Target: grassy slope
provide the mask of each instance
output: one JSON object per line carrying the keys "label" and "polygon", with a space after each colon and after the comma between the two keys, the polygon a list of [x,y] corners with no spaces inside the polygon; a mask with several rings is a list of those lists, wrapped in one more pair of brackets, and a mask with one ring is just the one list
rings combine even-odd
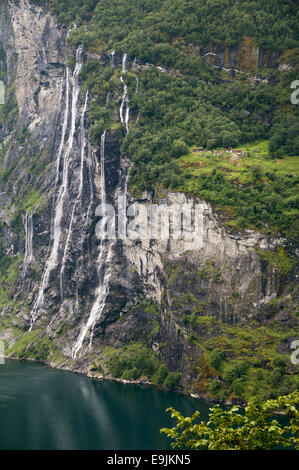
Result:
{"label": "grassy slope", "polygon": [[[259,212],[254,223],[247,223],[239,218],[241,216],[240,207],[244,204],[248,204],[248,187],[256,184],[255,170],[260,171],[260,182],[263,187],[272,187],[276,184],[274,190],[278,188],[278,182],[286,181],[286,186],[283,192],[283,198],[280,218],[292,220],[295,225],[298,215],[298,191],[299,157],[293,156],[286,156],[282,159],[271,158],[268,149],[268,140],[237,146],[244,151],[244,156],[235,161],[232,160],[232,156],[223,149],[201,153],[193,152],[194,147],[190,147],[190,153],[179,158],[180,169],[188,175],[179,189],[201,196],[216,203],[216,207],[220,210],[224,209],[231,218],[225,224],[241,229],[246,226],[264,231],[269,231],[269,224],[263,224],[260,218],[264,209],[270,210],[265,205],[263,193],[255,195],[253,202],[260,204]],[[230,198],[222,197],[217,197],[221,191],[221,185],[215,184],[213,190],[205,190],[199,186],[198,181],[203,175],[212,180],[213,172],[220,173],[231,187],[233,191]],[[296,232],[294,227],[294,237]],[[273,222],[271,232],[274,226]],[[291,226],[286,228],[290,230]]]}

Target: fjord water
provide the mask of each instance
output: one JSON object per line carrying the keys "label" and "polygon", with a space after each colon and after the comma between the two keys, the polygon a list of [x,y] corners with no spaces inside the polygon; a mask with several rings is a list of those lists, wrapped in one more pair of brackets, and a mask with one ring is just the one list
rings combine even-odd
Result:
{"label": "fjord water", "polygon": [[127,385],[106,381],[101,381],[71,373],[52,369],[36,363],[13,361],[6,361],[5,365],[0,365],[0,450],[80,450],[119,450],[170,449],[170,440],[159,432],[161,427],[174,425],[174,421],[165,412],[166,408],[173,406],[187,416],[200,409],[203,419],[207,417],[209,405],[199,401],[170,392],[164,392],[135,385]]}

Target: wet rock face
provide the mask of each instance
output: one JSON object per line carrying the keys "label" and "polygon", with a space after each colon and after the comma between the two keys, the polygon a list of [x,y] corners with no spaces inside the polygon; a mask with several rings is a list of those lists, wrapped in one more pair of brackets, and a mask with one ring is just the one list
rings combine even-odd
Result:
{"label": "wet rock face", "polygon": [[[101,314],[95,316],[83,340],[80,353],[69,367],[87,371],[92,360],[107,346],[121,347],[132,342],[143,342],[160,353],[170,370],[183,370],[183,384],[188,384],[193,376],[188,365],[188,356],[197,361],[199,351],[185,337],[177,335],[179,316],[191,313],[191,303],[198,303],[198,313],[213,317],[232,324],[246,323],[254,317],[257,308],[267,304],[275,298],[280,288],[278,275],[259,259],[256,248],[267,249],[275,247],[279,241],[268,239],[255,232],[232,235],[223,229],[220,219],[204,201],[196,201],[203,206],[203,245],[186,252],[184,245],[176,240],[104,240],[96,237],[96,225],[102,218],[95,215],[103,197],[103,175],[106,201],[117,209],[119,195],[126,187],[128,163],[120,151],[120,138],[117,132],[106,135],[104,141],[104,163],[101,142],[93,148],[88,140],[88,111],[89,97],[82,93],[76,70],[67,70],[66,32],[46,9],[27,0],[0,3],[0,40],[6,51],[7,84],[15,84],[18,113],[14,132],[9,134],[8,127],[3,127],[8,144],[3,164],[4,169],[13,169],[0,187],[0,221],[3,225],[1,244],[7,257],[33,253],[21,267],[14,291],[19,307],[13,314],[7,306],[0,314],[18,322],[25,332],[32,328],[52,339],[68,360],[73,358],[74,347],[84,328],[92,318],[93,308],[101,295]],[[148,206],[152,203],[182,207],[190,202],[184,194],[169,194],[163,199],[156,199],[154,193],[144,194],[143,201],[136,201],[127,194],[127,206],[140,202]],[[95,57],[104,65],[123,66],[123,57],[115,54],[113,58],[105,55]],[[231,47],[230,58],[232,67],[238,62],[238,50]],[[224,62],[225,50],[218,49],[216,57],[221,67]],[[145,305],[149,299],[156,303],[155,311],[148,310]],[[81,66],[82,54],[77,50],[77,68]],[[18,224],[12,222],[19,210]],[[128,61],[125,66],[129,69],[133,64]]]}
{"label": "wet rock face", "polygon": [[208,62],[218,68],[229,68],[241,71],[242,73],[264,68],[278,68],[281,54],[280,50],[268,50],[258,46],[253,39],[247,37],[240,44],[232,46],[226,46],[225,44],[213,45],[212,44],[206,49],[201,52],[201,56]]}
{"label": "wet rock face", "polygon": [[[106,143],[105,148],[105,160],[106,180],[106,184],[107,194],[110,195],[114,194],[120,182],[121,172],[120,174],[121,160],[121,156],[119,146],[119,137],[117,133],[113,135],[107,135]],[[97,157],[100,159],[100,156]]]}

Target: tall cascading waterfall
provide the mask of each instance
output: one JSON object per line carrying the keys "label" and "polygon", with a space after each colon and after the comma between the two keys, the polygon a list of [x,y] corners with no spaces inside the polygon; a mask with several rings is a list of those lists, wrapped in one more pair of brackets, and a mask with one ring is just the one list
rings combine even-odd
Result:
{"label": "tall cascading waterfall", "polygon": [[101,137],[101,149],[100,153],[101,163],[101,213],[102,217],[100,238],[99,253],[97,260],[98,286],[96,292],[96,299],[92,307],[88,320],[82,327],[78,338],[73,348],[72,354],[75,359],[82,348],[84,341],[89,331],[90,332],[89,341],[89,348],[92,344],[95,325],[100,318],[106,305],[106,300],[109,293],[109,283],[111,276],[111,266],[112,252],[114,244],[113,240],[109,239],[109,233],[107,230],[107,224],[108,220],[106,214],[106,192],[105,169],[105,150],[106,130]]}
{"label": "tall cascading waterfall", "polygon": [[81,200],[83,191],[84,173],[85,153],[88,142],[88,140],[86,136],[87,130],[85,126],[85,121],[88,103],[89,94],[87,90],[85,97],[85,100],[81,116],[80,123],[80,139],[81,149],[80,170],[80,174],[78,194],[75,202],[73,206],[70,222],[63,255],[61,266],[60,275],[60,288],[61,300],[65,299],[64,298],[64,274],[68,251],[72,235],[73,226],[75,214],[77,207]]}
{"label": "tall cascading waterfall", "polygon": [[[66,69],[66,74],[65,111],[60,144],[56,160],[56,184],[59,186],[61,161],[63,158],[62,179],[55,204],[55,208],[54,219],[52,229],[52,245],[50,251],[50,255],[47,261],[45,270],[43,276],[41,286],[31,314],[30,331],[31,331],[38,316],[38,312],[44,302],[44,294],[49,282],[52,271],[57,267],[58,261],[58,256],[62,235],[62,229],[61,224],[63,216],[64,205],[67,193],[68,185],[70,157],[71,151],[73,147],[76,124],[78,101],[80,92],[79,81],[79,77],[83,63],[83,47],[79,46],[76,53],[76,64],[72,78],[71,108],[69,103],[70,95],[69,68]],[[69,135],[65,149],[65,141],[68,125],[70,107],[71,109],[71,123]]]}
{"label": "tall cascading waterfall", "polygon": [[[111,276],[111,264],[113,249],[115,242],[109,238],[109,234],[107,230],[106,203],[105,159],[105,152],[106,130],[101,137],[101,149],[100,153],[101,163],[101,211],[102,219],[101,226],[102,228],[100,236],[99,254],[97,260],[97,268],[99,284],[96,293],[96,299],[92,307],[88,320],[82,327],[80,333],[72,351],[73,358],[76,358],[82,348],[87,335],[90,334],[89,339],[89,349],[92,345],[94,330],[96,324],[100,318],[104,310],[109,292],[109,284]],[[124,87],[120,109],[120,121],[126,125],[127,133],[129,133],[129,119],[130,115],[128,93],[128,89],[121,76],[121,81]],[[127,73],[127,54],[124,53],[122,63],[122,74]],[[111,65],[115,67],[114,58],[115,53],[113,51],[110,56],[111,58]],[[127,192],[127,174],[125,180],[125,195]],[[110,103],[107,97],[106,103]]]}
{"label": "tall cascading waterfall", "polygon": [[[128,92],[128,88],[123,79],[123,77],[120,78],[120,79],[123,85],[124,90],[123,92],[120,109],[120,119],[122,124],[123,122],[126,126],[127,134],[129,133],[129,120],[130,112],[129,105]],[[122,68],[122,72],[123,74],[127,73],[127,69],[126,65],[127,61],[127,54],[123,54]]]}

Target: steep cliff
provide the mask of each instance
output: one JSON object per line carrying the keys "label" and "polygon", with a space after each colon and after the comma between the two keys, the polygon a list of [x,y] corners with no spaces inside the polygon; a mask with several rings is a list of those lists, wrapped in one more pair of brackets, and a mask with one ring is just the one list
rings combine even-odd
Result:
{"label": "steep cliff", "polygon": [[[292,266],[285,273],[263,253],[277,254],[277,247],[287,246],[287,241],[250,230],[234,234],[223,227],[221,217],[209,204],[181,193],[143,194],[141,200],[134,199],[126,189],[130,164],[120,147],[122,133],[129,131],[129,119],[139,119],[136,110],[131,111],[125,82],[118,73],[121,66],[124,74],[143,67],[118,54],[93,55],[104,71],[109,64],[115,68],[118,82],[114,96],[107,95],[107,106],[111,106],[117,122],[115,129],[104,131],[96,145],[90,142],[88,128],[88,118],[92,97],[82,86],[80,75],[86,56],[82,45],[75,50],[67,44],[68,33],[44,6],[24,0],[17,2],[1,1],[0,6],[0,44],[5,52],[5,60],[1,61],[7,92],[6,99],[17,104],[1,121],[0,226],[1,248],[0,326],[1,338],[5,340],[8,354],[14,357],[35,358],[56,366],[104,377],[153,381],[157,384],[221,399],[246,396],[248,390],[238,393],[210,357],[214,349],[224,364],[235,364],[242,358],[273,373],[273,362],[283,356],[287,378],[282,374],[281,382],[286,389],[293,389],[295,381],[294,368],[288,360],[290,342],[294,339],[296,323],[294,313],[296,299]],[[203,243],[190,249],[172,233],[165,241],[107,236],[105,203],[118,211],[120,196],[127,197],[123,210],[139,203],[145,210],[153,203],[177,208],[197,204],[203,206]],[[248,374],[258,395],[259,387],[253,364]],[[136,365],[140,361],[152,361],[146,368]],[[140,222],[146,224],[146,216]]]}

